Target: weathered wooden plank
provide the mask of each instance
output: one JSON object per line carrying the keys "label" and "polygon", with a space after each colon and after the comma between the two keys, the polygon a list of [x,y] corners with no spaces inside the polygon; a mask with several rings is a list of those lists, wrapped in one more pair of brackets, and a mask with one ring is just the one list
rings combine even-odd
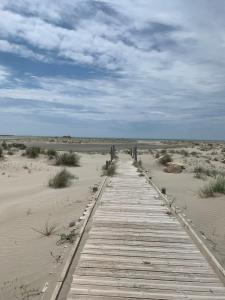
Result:
{"label": "weathered wooden plank", "polygon": [[155,220],[157,219],[139,218],[128,218],[122,217],[118,218],[114,218],[100,217],[102,218],[97,218],[93,221],[102,222],[120,223],[121,226],[123,224],[121,223],[128,224],[132,224],[137,223],[138,224],[144,225],[146,220],[148,220],[148,225],[150,225],[154,226],[154,225],[163,227],[169,226],[174,227],[177,225],[171,221],[164,221],[162,225],[162,221],[160,221],[160,219]]}
{"label": "weathered wooden plank", "polygon": [[200,283],[194,285],[190,282],[185,284],[179,283],[178,285],[175,281],[167,282],[158,282],[141,279],[133,278],[135,279],[127,278],[117,278],[109,277],[99,278],[96,276],[84,276],[75,275],[73,278],[73,284],[88,285],[102,286],[131,288],[149,290],[157,290],[169,292],[170,291],[187,291],[196,292],[204,294],[205,292],[211,294],[215,293],[219,294],[224,295],[224,286],[209,286],[209,284],[205,285]]}
{"label": "weathered wooden plank", "polygon": [[[139,236],[158,237],[163,237],[168,238],[168,232],[157,231],[143,230],[126,230],[122,229],[118,230],[113,230],[110,228],[106,229],[105,227],[105,229],[101,229],[101,234],[108,235],[126,235]],[[185,239],[191,240],[190,239],[190,238],[187,234],[183,232],[177,233],[170,232],[169,238],[170,237],[174,239],[178,238]],[[90,234],[99,234],[99,228],[93,228],[90,232]]]}
{"label": "weathered wooden plank", "polygon": [[208,271],[210,271],[210,269],[205,261],[197,262],[190,262],[186,260],[179,259],[163,258],[157,258],[141,256],[130,256],[116,255],[108,254],[99,253],[101,254],[95,253],[89,253],[91,254],[82,253],[81,258],[84,262],[93,261],[106,262],[113,263],[128,264],[133,266],[134,265],[138,264],[139,265],[143,264],[150,265],[154,268],[158,269],[161,265],[170,266],[177,266],[186,268],[190,268],[194,269],[195,268],[204,269]]}
{"label": "weathered wooden plank", "polygon": [[[207,268],[201,267],[192,267],[168,265],[164,264],[156,265],[152,265],[149,263],[144,263],[139,264],[124,262],[118,259],[117,261],[106,261],[105,262],[103,257],[101,261],[92,259],[93,260],[80,260],[79,264],[78,265],[79,267],[94,268],[111,269],[126,270],[133,270],[155,272],[160,272],[164,271],[167,272],[171,272],[189,274],[203,274],[207,273],[211,275],[215,273],[211,270]],[[147,262],[149,261],[145,260],[143,260]]]}
{"label": "weathered wooden plank", "polygon": [[109,249],[101,247],[97,248],[85,246],[83,252],[81,253],[88,254],[100,254],[104,255],[108,254],[118,256],[118,255],[132,257],[140,257],[159,258],[170,259],[174,259],[178,260],[179,258],[190,263],[193,261],[201,261],[205,262],[204,258],[199,257],[199,254],[193,254],[178,252],[169,252],[167,253],[166,251],[162,252],[156,251],[154,252],[139,250],[130,249],[132,250],[123,249],[119,248],[120,249]]}
{"label": "weathered wooden plank", "polygon": [[189,257],[195,256],[204,260],[204,259],[200,254],[199,250],[193,249],[195,250],[182,248],[177,248],[153,247],[149,248],[142,245],[131,245],[133,246],[128,245],[124,245],[106,244],[102,244],[96,243],[98,244],[93,244],[89,242],[87,242],[84,248],[84,250],[89,249],[116,250],[121,251],[126,251],[127,253],[135,251],[146,253],[146,252],[152,255],[172,255],[176,257],[181,256],[185,258],[186,256]]}
{"label": "weathered wooden plank", "polygon": [[174,223],[165,224],[161,222],[162,223],[158,223],[154,224],[151,220],[145,221],[143,222],[135,220],[134,222],[127,222],[123,221],[119,222],[112,222],[106,219],[107,220],[102,221],[94,219],[93,222],[95,226],[110,226],[110,223],[113,228],[118,227],[124,227],[122,228],[130,227],[135,228],[133,227],[140,228],[149,228],[156,229],[154,228],[169,230],[181,230],[181,228],[180,224]]}
{"label": "weathered wooden plank", "polygon": [[120,240],[126,240],[133,241],[131,240],[139,241],[158,242],[165,243],[169,242],[170,243],[175,243],[190,244],[192,243],[190,239],[185,238],[173,237],[168,237],[152,236],[137,234],[126,234],[128,235],[122,234],[112,234],[110,235],[102,233],[96,234],[98,233],[91,233],[90,231],[89,235],[91,239],[97,239],[101,238],[101,239]]}
{"label": "weathered wooden plank", "polygon": [[196,295],[196,292],[193,293],[189,292],[178,291],[167,293],[169,292],[155,291],[149,291],[135,290],[124,288],[109,288],[103,287],[102,289],[97,286],[86,285],[77,285],[71,287],[71,297],[73,294],[78,295],[88,295],[90,300],[92,295],[94,296],[98,295],[102,296],[125,297],[129,298],[129,297],[137,299],[146,299],[163,300],[161,299],[170,300],[186,299],[191,300],[225,300],[225,295],[215,295],[212,293],[207,293],[207,292],[203,295]]}
{"label": "weathered wooden plank", "polygon": [[114,232],[112,231],[128,233],[126,232],[146,233],[159,234],[166,234],[168,237],[168,233],[170,236],[173,235],[178,236],[176,235],[188,236],[187,233],[182,230],[176,231],[178,230],[170,230],[169,234],[168,231],[163,229],[141,228],[132,228],[132,226],[128,228],[115,228],[111,226],[96,226],[92,228],[91,231],[97,231],[104,232],[102,231]]}
{"label": "weathered wooden plank", "polygon": [[167,211],[156,211],[146,212],[148,211],[142,212],[137,212],[131,211],[127,212],[123,211],[120,211],[120,215],[117,211],[117,213],[113,213],[112,210],[107,210],[103,209],[100,211],[96,212],[95,217],[101,216],[118,217],[129,217],[154,218],[160,218],[161,221],[168,220],[168,219],[171,220],[172,218],[168,216],[167,215]]}
{"label": "weathered wooden plank", "polygon": [[128,270],[110,269],[92,268],[78,267],[75,274],[89,276],[107,277],[126,278],[146,279],[149,280],[163,282],[171,281],[181,283],[179,282],[190,284],[188,283],[196,284],[203,283],[207,285],[218,286],[223,286],[221,282],[219,282],[217,276],[214,274],[210,274],[206,273],[202,274],[171,272],[150,272],[147,270],[140,270],[142,271],[134,270]]}
{"label": "weathered wooden plank", "polygon": [[147,247],[151,247],[151,249],[154,249],[155,247],[159,247],[167,249],[172,249],[170,248],[177,249],[195,249],[197,248],[192,245],[194,244],[184,244],[172,242],[165,242],[151,241],[131,240],[120,240],[110,239],[110,236],[109,239],[95,239],[89,238],[88,241],[89,242],[92,244],[102,244],[104,243],[106,245],[121,245],[134,246],[132,245]]}

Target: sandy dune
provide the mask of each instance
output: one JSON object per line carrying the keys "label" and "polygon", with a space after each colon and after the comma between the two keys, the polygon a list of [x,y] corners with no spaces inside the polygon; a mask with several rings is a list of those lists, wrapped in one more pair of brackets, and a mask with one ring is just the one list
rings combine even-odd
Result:
{"label": "sandy dune", "polygon": [[[69,187],[64,189],[53,189],[48,187],[48,179],[62,168],[54,166],[43,154],[40,158],[34,159],[30,159],[21,156],[21,152],[15,155],[11,156],[5,156],[5,160],[0,162],[0,264],[1,268],[0,277],[0,300],[29,299],[47,299],[61,270],[67,254],[70,248],[68,244],[59,246],[55,245],[60,236],[55,235],[48,237],[42,237],[39,233],[32,229],[42,229],[46,222],[57,225],[57,233],[69,232],[68,226],[70,222],[75,221],[81,216],[90,197],[91,199],[90,187],[97,183],[101,183],[101,167],[107,158],[103,155],[94,155],[82,154],[81,161],[81,167],[76,167],[68,168],[70,172],[79,177],[79,180],[74,180],[73,184]],[[39,294],[47,281],[49,285],[47,292],[42,295]],[[60,262],[55,262],[60,255]]]}

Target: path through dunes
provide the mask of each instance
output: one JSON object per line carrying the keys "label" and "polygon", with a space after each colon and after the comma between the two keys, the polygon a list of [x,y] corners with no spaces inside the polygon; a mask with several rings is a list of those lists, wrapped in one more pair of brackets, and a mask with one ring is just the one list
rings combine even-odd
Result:
{"label": "path through dunes", "polygon": [[140,177],[131,161],[119,161],[117,175],[111,179],[104,191],[94,215],[90,230],[74,274],[67,300],[78,299],[108,300],[137,299],[161,300],[172,299],[188,299],[193,300],[201,299],[214,300],[225,299],[225,288],[219,278],[177,219],[168,213],[167,209],[159,198],[156,190],[147,182],[145,177]]}

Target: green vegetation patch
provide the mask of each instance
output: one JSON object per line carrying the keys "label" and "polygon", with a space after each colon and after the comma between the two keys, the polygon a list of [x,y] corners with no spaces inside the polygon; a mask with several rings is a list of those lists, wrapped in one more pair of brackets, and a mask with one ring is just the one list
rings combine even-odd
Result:
{"label": "green vegetation patch", "polygon": [[40,153],[41,152],[40,147],[28,147],[25,152],[25,156],[27,156],[29,158],[33,158],[33,159],[38,157]]}
{"label": "green vegetation patch", "polygon": [[53,188],[63,188],[67,187],[71,184],[73,179],[78,179],[78,177],[76,177],[65,169],[64,169],[59,172],[52,178],[49,181],[49,186]]}
{"label": "green vegetation patch", "polygon": [[72,166],[76,166],[76,167],[80,166],[80,156],[79,156],[75,153],[71,152],[69,153],[64,153],[56,156],[56,165]]}
{"label": "green vegetation patch", "polygon": [[107,166],[105,164],[102,168],[104,177],[105,176],[110,176],[110,177],[115,175],[116,173],[116,164],[117,163],[113,162],[111,164]]}
{"label": "green vegetation patch", "polygon": [[204,198],[209,197],[213,197],[217,194],[225,194],[225,177],[220,175],[200,189],[199,194],[200,196]]}
{"label": "green vegetation patch", "polygon": [[166,154],[161,157],[159,159],[160,164],[165,165],[169,162],[172,162],[173,161],[172,157],[168,154]]}

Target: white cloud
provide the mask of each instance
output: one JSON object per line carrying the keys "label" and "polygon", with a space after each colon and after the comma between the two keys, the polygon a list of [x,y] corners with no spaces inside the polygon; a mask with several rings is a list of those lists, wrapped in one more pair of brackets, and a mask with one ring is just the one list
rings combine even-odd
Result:
{"label": "white cloud", "polygon": [[[199,109],[203,107],[203,112],[216,109],[211,101],[217,101],[218,106],[225,107],[223,98],[225,91],[224,79],[225,67],[225,21],[224,16],[225,6],[221,0],[212,6],[211,1],[203,1],[125,0],[78,1],[28,0],[2,0],[0,4],[0,47],[1,51],[9,52],[45,62],[60,62],[65,59],[67,63],[90,66],[108,71],[109,78],[75,80],[66,78],[64,72],[61,78],[51,78],[43,77],[37,78],[27,77],[24,84],[20,86],[19,81],[9,89],[1,89],[0,97],[13,99],[39,101],[66,104],[67,108],[52,109],[52,113],[85,118],[112,119],[132,121],[159,120],[189,120],[200,117]],[[69,105],[83,105],[84,110],[75,112]],[[35,83],[39,88],[29,88],[29,84]],[[7,74],[2,75],[0,70],[0,75],[7,79]]]}
{"label": "white cloud", "polygon": [[48,62],[47,58],[43,55],[36,53],[25,46],[16,44],[17,43],[11,43],[6,40],[0,40],[0,47],[1,51],[5,52],[14,53],[26,58],[30,58],[36,60],[42,61],[44,62]]}
{"label": "white cloud", "polygon": [[9,76],[10,78],[11,73],[9,69],[5,67],[0,65],[0,85],[3,85],[8,82]]}

